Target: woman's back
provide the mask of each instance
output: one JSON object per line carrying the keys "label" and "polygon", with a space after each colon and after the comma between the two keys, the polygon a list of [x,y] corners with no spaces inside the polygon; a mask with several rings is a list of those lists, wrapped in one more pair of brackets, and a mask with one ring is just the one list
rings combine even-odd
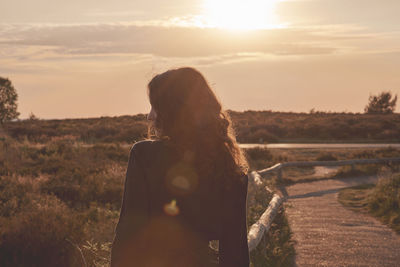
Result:
{"label": "woman's back", "polygon": [[[246,214],[247,176],[237,177],[223,177],[219,175],[202,177],[198,169],[193,162],[193,151],[180,151],[173,146],[164,141],[143,141],[135,144],[132,148],[126,177],[124,197],[119,221],[113,246],[112,266],[136,266],[237,266],[243,267],[249,265],[247,241]],[[213,257],[209,250],[208,244],[209,240],[219,240],[219,265]]]}
{"label": "woman's back", "polygon": [[193,68],[186,67],[167,71],[152,78],[148,85],[148,92],[151,108],[148,116],[156,141],[145,141],[137,143],[132,148],[126,177],[124,194],[120,217],[112,250],[112,266],[149,266],[153,267],[162,266],[181,267],[212,266],[213,259],[209,257],[208,244],[209,240],[219,240],[219,266],[230,267],[245,267],[249,265],[248,255],[246,221],[246,208],[247,178],[244,174],[247,170],[247,164],[237,144],[231,126],[229,117],[222,109],[221,105],[202,74]]}

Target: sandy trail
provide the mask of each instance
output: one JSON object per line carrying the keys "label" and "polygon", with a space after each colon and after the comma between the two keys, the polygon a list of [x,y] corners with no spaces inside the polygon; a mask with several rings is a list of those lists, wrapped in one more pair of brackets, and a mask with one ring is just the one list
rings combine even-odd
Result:
{"label": "sandy trail", "polygon": [[351,211],[345,208],[337,201],[338,191],[343,188],[364,183],[376,182],[377,177],[361,177],[336,180],[325,180],[308,183],[301,183],[286,187],[290,197],[285,205],[291,227],[296,241],[296,266],[400,266],[400,236],[374,218],[364,214]]}

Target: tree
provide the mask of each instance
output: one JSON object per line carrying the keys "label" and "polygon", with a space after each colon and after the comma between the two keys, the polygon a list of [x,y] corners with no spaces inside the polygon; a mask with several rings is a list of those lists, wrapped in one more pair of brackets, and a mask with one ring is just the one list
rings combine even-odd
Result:
{"label": "tree", "polygon": [[19,112],[17,112],[17,100],[18,96],[16,91],[11,82],[8,78],[4,78],[0,77],[0,125],[10,120],[18,118],[19,114]]}
{"label": "tree", "polygon": [[396,106],[397,98],[397,94],[393,97],[391,92],[389,91],[386,91],[382,92],[378,95],[370,95],[369,97],[369,101],[367,105],[364,109],[365,113],[376,114],[389,114],[394,112]]}
{"label": "tree", "polygon": [[28,118],[30,121],[36,121],[40,119],[32,112],[31,112]]}

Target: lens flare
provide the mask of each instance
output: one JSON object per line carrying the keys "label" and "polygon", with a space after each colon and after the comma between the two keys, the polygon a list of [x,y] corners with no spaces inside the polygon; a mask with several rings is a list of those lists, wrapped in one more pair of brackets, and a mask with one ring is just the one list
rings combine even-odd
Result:
{"label": "lens flare", "polygon": [[181,160],[169,169],[165,178],[165,185],[168,191],[174,195],[185,196],[193,193],[197,188],[199,183],[197,174],[193,166],[185,160]]}
{"label": "lens flare", "polygon": [[187,179],[183,176],[175,176],[171,181],[171,185],[183,190],[190,190],[191,186],[191,185],[188,179]]}
{"label": "lens flare", "polygon": [[170,202],[164,205],[163,209],[166,214],[170,216],[174,216],[178,215],[180,211],[175,199],[174,199]]}

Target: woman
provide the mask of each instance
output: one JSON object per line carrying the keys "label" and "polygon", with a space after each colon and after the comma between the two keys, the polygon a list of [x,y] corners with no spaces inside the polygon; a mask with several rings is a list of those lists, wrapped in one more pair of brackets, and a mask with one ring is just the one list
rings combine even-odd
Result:
{"label": "woman", "polygon": [[[152,123],[155,134],[154,139],[136,143],[131,149],[120,216],[116,229],[111,258],[111,267],[131,266],[167,267],[195,267],[199,266],[247,267],[249,263],[247,240],[246,213],[247,179],[247,165],[232,134],[229,117],[221,110],[220,103],[202,75],[194,68],[178,68],[155,76],[148,85],[148,95],[152,107],[148,117]],[[212,253],[208,242],[212,240],[219,240],[218,256]]]}

